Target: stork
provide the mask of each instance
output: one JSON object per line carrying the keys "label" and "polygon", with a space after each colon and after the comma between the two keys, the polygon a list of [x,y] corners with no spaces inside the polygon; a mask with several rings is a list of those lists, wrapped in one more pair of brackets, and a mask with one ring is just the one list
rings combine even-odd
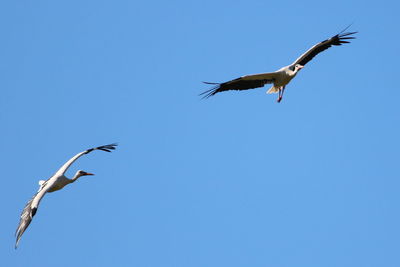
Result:
{"label": "stork", "polygon": [[358,32],[344,32],[350,27],[348,26],[341,32],[328,39],[316,44],[298,58],[291,64],[280,69],[274,72],[247,75],[222,83],[203,82],[206,84],[211,84],[216,86],[200,94],[205,98],[212,96],[220,92],[232,90],[245,90],[263,87],[266,84],[274,84],[267,92],[269,94],[274,93],[278,93],[277,103],[281,102],[286,85],[293,79],[302,68],[318,54],[326,50],[332,46],[339,46],[346,43],[350,43],[349,39],[356,39],[352,35]]}
{"label": "stork", "polygon": [[118,144],[112,144],[91,148],[77,154],[66,162],[54,175],[47,180],[43,180],[39,181],[39,189],[35,195],[29,201],[24,208],[21,214],[19,224],[15,234],[16,238],[15,249],[17,247],[22,236],[25,231],[28,227],[36,213],[40,202],[46,193],[48,193],[60,190],[69,184],[76,182],[79,178],[83,176],[93,175],[95,174],[87,172],[80,170],[78,170],[71,180],[64,175],[68,169],[78,158],[95,150],[99,150],[107,152],[113,151]]}

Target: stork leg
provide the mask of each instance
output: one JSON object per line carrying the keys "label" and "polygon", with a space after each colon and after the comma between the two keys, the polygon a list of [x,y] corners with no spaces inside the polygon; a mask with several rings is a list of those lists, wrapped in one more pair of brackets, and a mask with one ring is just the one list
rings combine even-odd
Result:
{"label": "stork leg", "polygon": [[280,103],[283,97],[284,92],[285,88],[285,86],[281,87],[278,93],[278,97],[277,102]]}
{"label": "stork leg", "polygon": [[281,90],[279,87],[278,94],[277,102],[279,103],[280,102],[282,98],[281,94]]}

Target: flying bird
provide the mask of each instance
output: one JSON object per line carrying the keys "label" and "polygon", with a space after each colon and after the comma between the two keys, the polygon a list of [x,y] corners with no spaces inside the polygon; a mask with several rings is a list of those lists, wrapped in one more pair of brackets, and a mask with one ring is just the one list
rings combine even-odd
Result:
{"label": "flying bird", "polygon": [[344,32],[351,26],[347,26],[344,30],[330,38],[317,44],[312,47],[298,58],[291,64],[280,69],[274,72],[257,74],[247,75],[222,83],[203,82],[206,84],[211,84],[216,86],[200,94],[205,98],[212,96],[220,92],[232,90],[245,90],[263,87],[266,84],[274,84],[267,92],[269,94],[278,93],[277,103],[279,103],[282,99],[286,85],[293,79],[302,68],[318,54],[333,46],[339,46],[346,43],[350,43],[349,39],[356,39],[352,35],[358,32]]}
{"label": "flying bird", "polygon": [[23,210],[20,217],[20,221],[17,229],[15,234],[16,238],[15,249],[17,247],[22,236],[25,231],[28,227],[36,213],[40,202],[46,193],[57,191],[63,188],[67,185],[73,183],[83,176],[95,175],[81,170],[78,170],[72,179],[67,178],[64,174],[68,169],[78,158],[95,150],[99,150],[107,152],[113,151],[118,144],[112,144],[91,148],[77,154],[65,163],[52,177],[47,180],[43,180],[39,181],[39,190],[26,205]]}

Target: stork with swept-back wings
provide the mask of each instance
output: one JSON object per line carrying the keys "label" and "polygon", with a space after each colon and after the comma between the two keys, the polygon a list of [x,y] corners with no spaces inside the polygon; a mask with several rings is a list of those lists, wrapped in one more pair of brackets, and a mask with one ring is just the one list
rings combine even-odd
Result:
{"label": "stork with swept-back wings", "polygon": [[43,180],[39,181],[40,187],[38,191],[26,205],[21,214],[20,221],[18,227],[16,231],[16,239],[15,248],[17,248],[19,242],[24,232],[28,227],[37,211],[40,202],[46,193],[57,191],[61,189],[67,185],[72,183],[76,181],[80,177],[94,174],[90,173],[80,170],[78,170],[72,179],[67,178],[64,174],[68,169],[78,158],[95,150],[100,150],[110,152],[116,148],[117,144],[109,144],[111,145],[106,145],[88,149],[84,151],[77,154],[65,163],[52,177],[45,181]]}
{"label": "stork with swept-back wings", "polygon": [[278,97],[277,102],[279,103],[282,99],[286,85],[293,79],[302,68],[318,54],[333,46],[339,46],[346,43],[351,43],[347,40],[356,39],[352,35],[358,32],[344,32],[348,27],[338,34],[313,46],[291,64],[280,69],[274,72],[249,75],[243,76],[233,80],[222,83],[215,83],[205,82],[203,83],[216,85],[216,86],[200,94],[205,96],[202,98],[207,98],[216,94],[217,93],[230,90],[247,90],[262,87],[266,84],[274,84],[267,92],[269,94],[274,93],[278,93]]}

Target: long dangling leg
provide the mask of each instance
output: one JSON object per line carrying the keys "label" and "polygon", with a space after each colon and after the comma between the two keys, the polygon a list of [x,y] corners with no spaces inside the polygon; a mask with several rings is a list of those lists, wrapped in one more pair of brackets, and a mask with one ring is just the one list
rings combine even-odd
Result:
{"label": "long dangling leg", "polygon": [[279,88],[278,91],[278,95],[277,102],[279,103],[280,102],[282,97],[281,96],[281,88]]}
{"label": "long dangling leg", "polygon": [[285,88],[285,86],[283,86],[279,91],[279,96],[277,102],[280,103],[283,97],[284,92]]}

